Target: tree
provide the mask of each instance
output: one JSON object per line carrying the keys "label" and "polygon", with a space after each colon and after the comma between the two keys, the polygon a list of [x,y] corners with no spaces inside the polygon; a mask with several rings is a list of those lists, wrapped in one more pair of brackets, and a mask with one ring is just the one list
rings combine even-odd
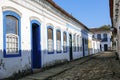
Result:
{"label": "tree", "polygon": [[112,26],[108,25],[104,25],[100,27],[100,29],[105,30],[110,30],[110,27]]}

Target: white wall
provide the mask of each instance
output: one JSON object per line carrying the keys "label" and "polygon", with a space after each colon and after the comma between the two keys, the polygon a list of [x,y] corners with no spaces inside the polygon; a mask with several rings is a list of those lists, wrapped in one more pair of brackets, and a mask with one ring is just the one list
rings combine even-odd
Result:
{"label": "white wall", "polygon": [[102,42],[100,43],[102,48],[102,51],[104,51],[104,44],[107,44],[109,49],[111,46],[112,48],[112,42],[110,40],[111,36],[111,32],[109,31],[103,31],[99,32],[95,32],[94,36],[96,37],[94,38],[97,38],[97,34],[101,34],[101,39],[103,39],[103,35],[104,33],[107,34],[108,41],[106,42]]}

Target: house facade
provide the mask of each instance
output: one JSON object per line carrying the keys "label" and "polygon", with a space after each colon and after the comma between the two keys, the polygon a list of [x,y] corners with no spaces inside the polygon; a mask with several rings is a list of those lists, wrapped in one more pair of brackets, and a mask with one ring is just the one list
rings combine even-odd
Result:
{"label": "house facade", "polygon": [[88,55],[88,37],[89,29],[83,24],[76,19],[61,8],[57,5],[51,0],[0,0],[0,37],[1,35],[0,42],[0,79],[2,79],[11,76],[16,73],[30,70],[31,71],[35,69],[39,69],[43,67],[50,66],[54,64],[59,61],[68,61],[83,57]]}
{"label": "house facade", "polygon": [[92,54],[94,54],[100,52],[100,40],[96,39],[97,38],[92,38]]}
{"label": "house facade", "polygon": [[100,45],[99,48],[100,46],[100,51],[106,51],[111,50],[112,46],[111,35],[112,37],[112,32],[109,30],[107,30],[99,28],[94,28],[90,30],[95,34],[93,34],[93,38],[100,40]]}
{"label": "house facade", "polygon": [[88,42],[88,51],[89,55],[94,54],[100,52],[100,45],[101,41],[99,39],[95,38],[93,38],[94,33],[91,31],[90,31],[88,35],[89,35]]}

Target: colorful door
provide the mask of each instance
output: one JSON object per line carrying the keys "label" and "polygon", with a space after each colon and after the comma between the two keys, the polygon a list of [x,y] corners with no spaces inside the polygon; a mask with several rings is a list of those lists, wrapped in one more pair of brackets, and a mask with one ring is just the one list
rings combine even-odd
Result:
{"label": "colorful door", "polygon": [[85,46],[84,42],[84,38],[82,38],[83,50],[83,58],[85,55],[85,50],[84,46]]}
{"label": "colorful door", "polygon": [[32,23],[32,66],[33,70],[35,68],[41,68],[41,51],[40,38],[40,24],[34,23]]}

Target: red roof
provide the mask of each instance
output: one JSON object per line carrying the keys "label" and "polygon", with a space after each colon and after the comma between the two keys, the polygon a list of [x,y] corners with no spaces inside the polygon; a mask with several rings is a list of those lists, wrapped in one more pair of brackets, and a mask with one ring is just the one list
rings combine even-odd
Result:
{"label": "red roof", "polygon": [[111,30],[107,30],[102,28],[91,28],[90,31],[94,33],[97,32],[108,31],[109,31]]}

